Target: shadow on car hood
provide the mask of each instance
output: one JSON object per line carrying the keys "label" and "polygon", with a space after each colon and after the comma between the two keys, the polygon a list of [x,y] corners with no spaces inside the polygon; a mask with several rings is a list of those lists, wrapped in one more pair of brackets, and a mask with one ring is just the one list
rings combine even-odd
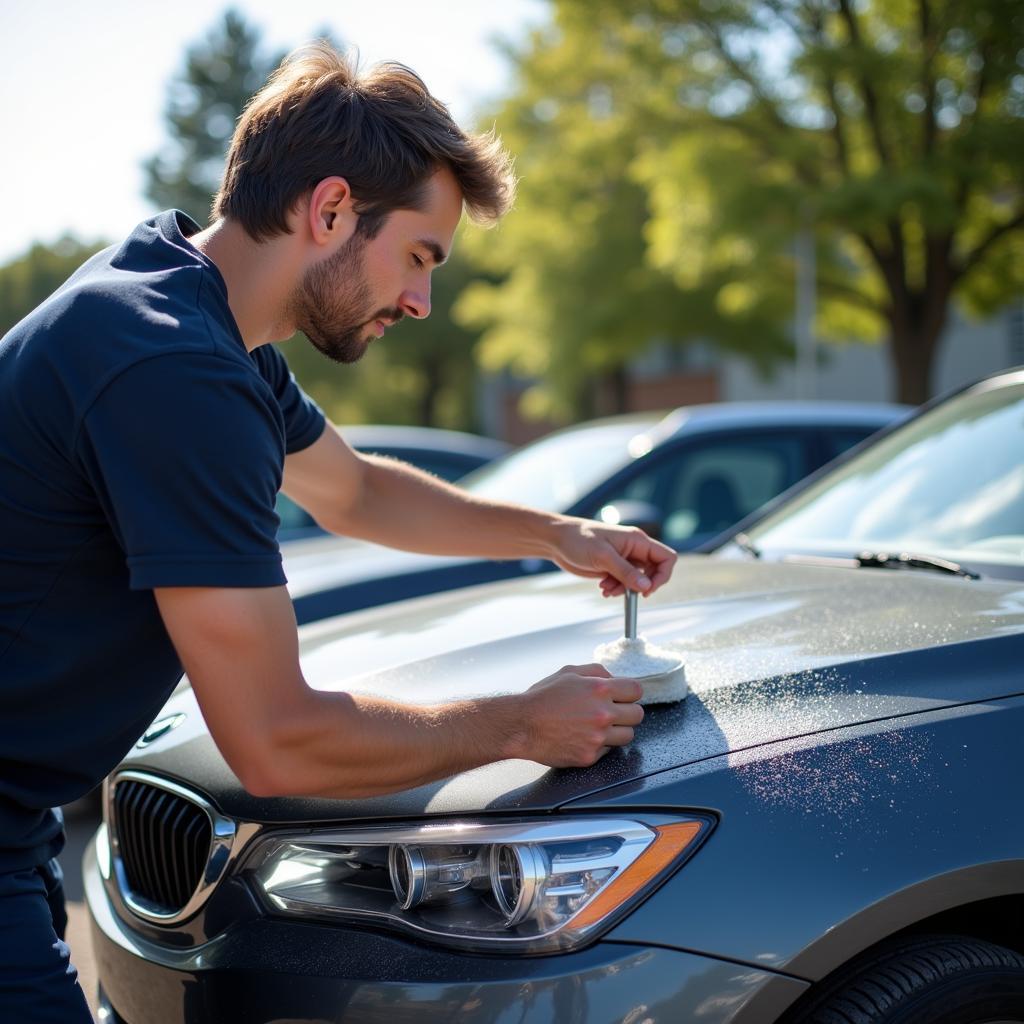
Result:
{"label": "shadow on car hood", "polygon": [[[868,721],[1004,696],[1024,690],[1019,668],[1024,658],[1024,590],[1019,583],[965,580],[920,572],[841,569],[690,557],[681,559],[672,582],[640,608],[640,632],[657,644],[678,649],[685,661],[692,694],[681,704],[650,707],[632,745],[609,753],[593,768],[552,770],[529,761],[505,761],[390,796],[351,800],[256,799],[245,792],[207,735],[190,688],[175,694],[163,713],[185,711],[185,724],[144,749],[133,751],[125,766],[150,767],[206,790],[225,812],[247,820],[285,821],[418,816],[551,808],[606,787],[674,767],[784,739]],[[376,694],[403,701],[428,703],[523,690],[565,664],[591,663],[594,646],[622,635],[621,602],[601,599],[592,583],[557,574],[462,590],[347,615],[302,629],[302,664],[306,678],[314,688]]]}

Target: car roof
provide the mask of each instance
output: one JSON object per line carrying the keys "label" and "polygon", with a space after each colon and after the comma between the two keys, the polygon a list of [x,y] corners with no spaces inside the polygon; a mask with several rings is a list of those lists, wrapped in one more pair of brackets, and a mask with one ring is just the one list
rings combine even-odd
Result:
{"label": "car roof", "polygon": [[342,436],[350,445],[361,448],[387,447],[437,451],[471,455],[489,459],[494,458],[510,450],[511,446],[501,440],[458,431],[428,427],[393,425],[361,424],[341,427]]}
{"label": "car roof", "polygon": [[[973,382],[965,389],[970,390],[981,387],[987,390],[995,388],[1019,385],[1024,382],[1024,366],[1019,366],[996,372]],[[951,395],[942,397],[951,397]]]}
{"label": "car roof", "polygon": [[649,442],[649,448],[679,436],[714,431],[754,427],[791,426],[838,426],[879,428],[911,414],[913,407],[894,403],[833,401],[781,401],[725,402],[683,406],[670,410],[626,414],[586,421],[555,432],[561,434],[585,431],[623,431],[632,428]]}
{"label": "car roof", "polygon": [[679,407],[668,414],[659,424],[659,434],[675,433],[748,427],[779,426],[883,426],[911,413],[913,407],[894,403],[815,400],[781,400],[752,402],[728,402]]}

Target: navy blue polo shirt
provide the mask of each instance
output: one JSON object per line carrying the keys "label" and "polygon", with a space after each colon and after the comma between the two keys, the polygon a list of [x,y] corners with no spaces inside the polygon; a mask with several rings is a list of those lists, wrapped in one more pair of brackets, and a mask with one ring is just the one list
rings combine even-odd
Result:
{"label": "navy blue polo shirt", "polygon": [[183,671],[158,612],[152,589],[167,586],[271,587],[286,583],[276,538],[275,498],[281,484],[284,456],[314,443],[324,428],[324,415],[298,387],[279,352],[268,344],[248,353],[229,309],[226,286],[216,266],[186,241],[199,228],[180,212],[168,211],[138,226],[127,240],[94,256],[55,293],[0,341],[0,872],[35,864],[55,854],[61,842],[59,822],[48,808],[76,799],[94,786],[115,766],[161,708]]}

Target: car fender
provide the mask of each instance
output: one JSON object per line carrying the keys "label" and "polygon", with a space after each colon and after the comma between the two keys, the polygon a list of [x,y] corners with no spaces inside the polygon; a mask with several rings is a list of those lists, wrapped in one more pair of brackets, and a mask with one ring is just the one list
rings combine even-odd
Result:
{"label": "car fender", "polygon": [[984,899],[1024,893],[1024,822],[1016,792],[1024,763],[1019,737],[1024,729],[1024,697],[1014,696],[881,720],[733,752],[623,784],[560,807],[562,813],[601,809],[700,810],[716,814],[719,823],[699,851],[655,893],[608,933],[611,939],[669,945],[817,981],[872,945],[935,914]]}

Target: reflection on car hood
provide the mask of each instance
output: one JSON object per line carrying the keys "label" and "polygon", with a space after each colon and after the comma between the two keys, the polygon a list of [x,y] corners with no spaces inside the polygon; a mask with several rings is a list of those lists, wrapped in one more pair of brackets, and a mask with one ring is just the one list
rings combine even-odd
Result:
{"label": "reflection on car hood", "polygon": [[[659,645],[678,648],[684,658],[692,693],[682,704],[650,708],[630,748],[612,751],[591,769],[552,770],[528,761],[506,761],[391,796],[357,800],[256,799],[245,793],[205,732],[190,689],[176,695],[165,710],[187,712],[186,724],[129,758],[132,767],[152,767],[206,789],[226,812],[252,820],[288,821],[387,817],[548,808],[633,778],[769,742],[871,720],[997,697],[1024,690],[1018,668],[1024,659],[1024,588],[1012,582],[971,581],[921,572],[841,569],[692,558],[681,559],[672,582],[640,607],[640,632]],[[622,634],[621,602],[601,599],[593,583],[558,574],[463,590],[355,613],[304,628],[301,660],[307,680],[318,689],[371,693],[411,702],[435,702],[491,693],[520,691],[564,665],[590,663],[594,646]]]}

